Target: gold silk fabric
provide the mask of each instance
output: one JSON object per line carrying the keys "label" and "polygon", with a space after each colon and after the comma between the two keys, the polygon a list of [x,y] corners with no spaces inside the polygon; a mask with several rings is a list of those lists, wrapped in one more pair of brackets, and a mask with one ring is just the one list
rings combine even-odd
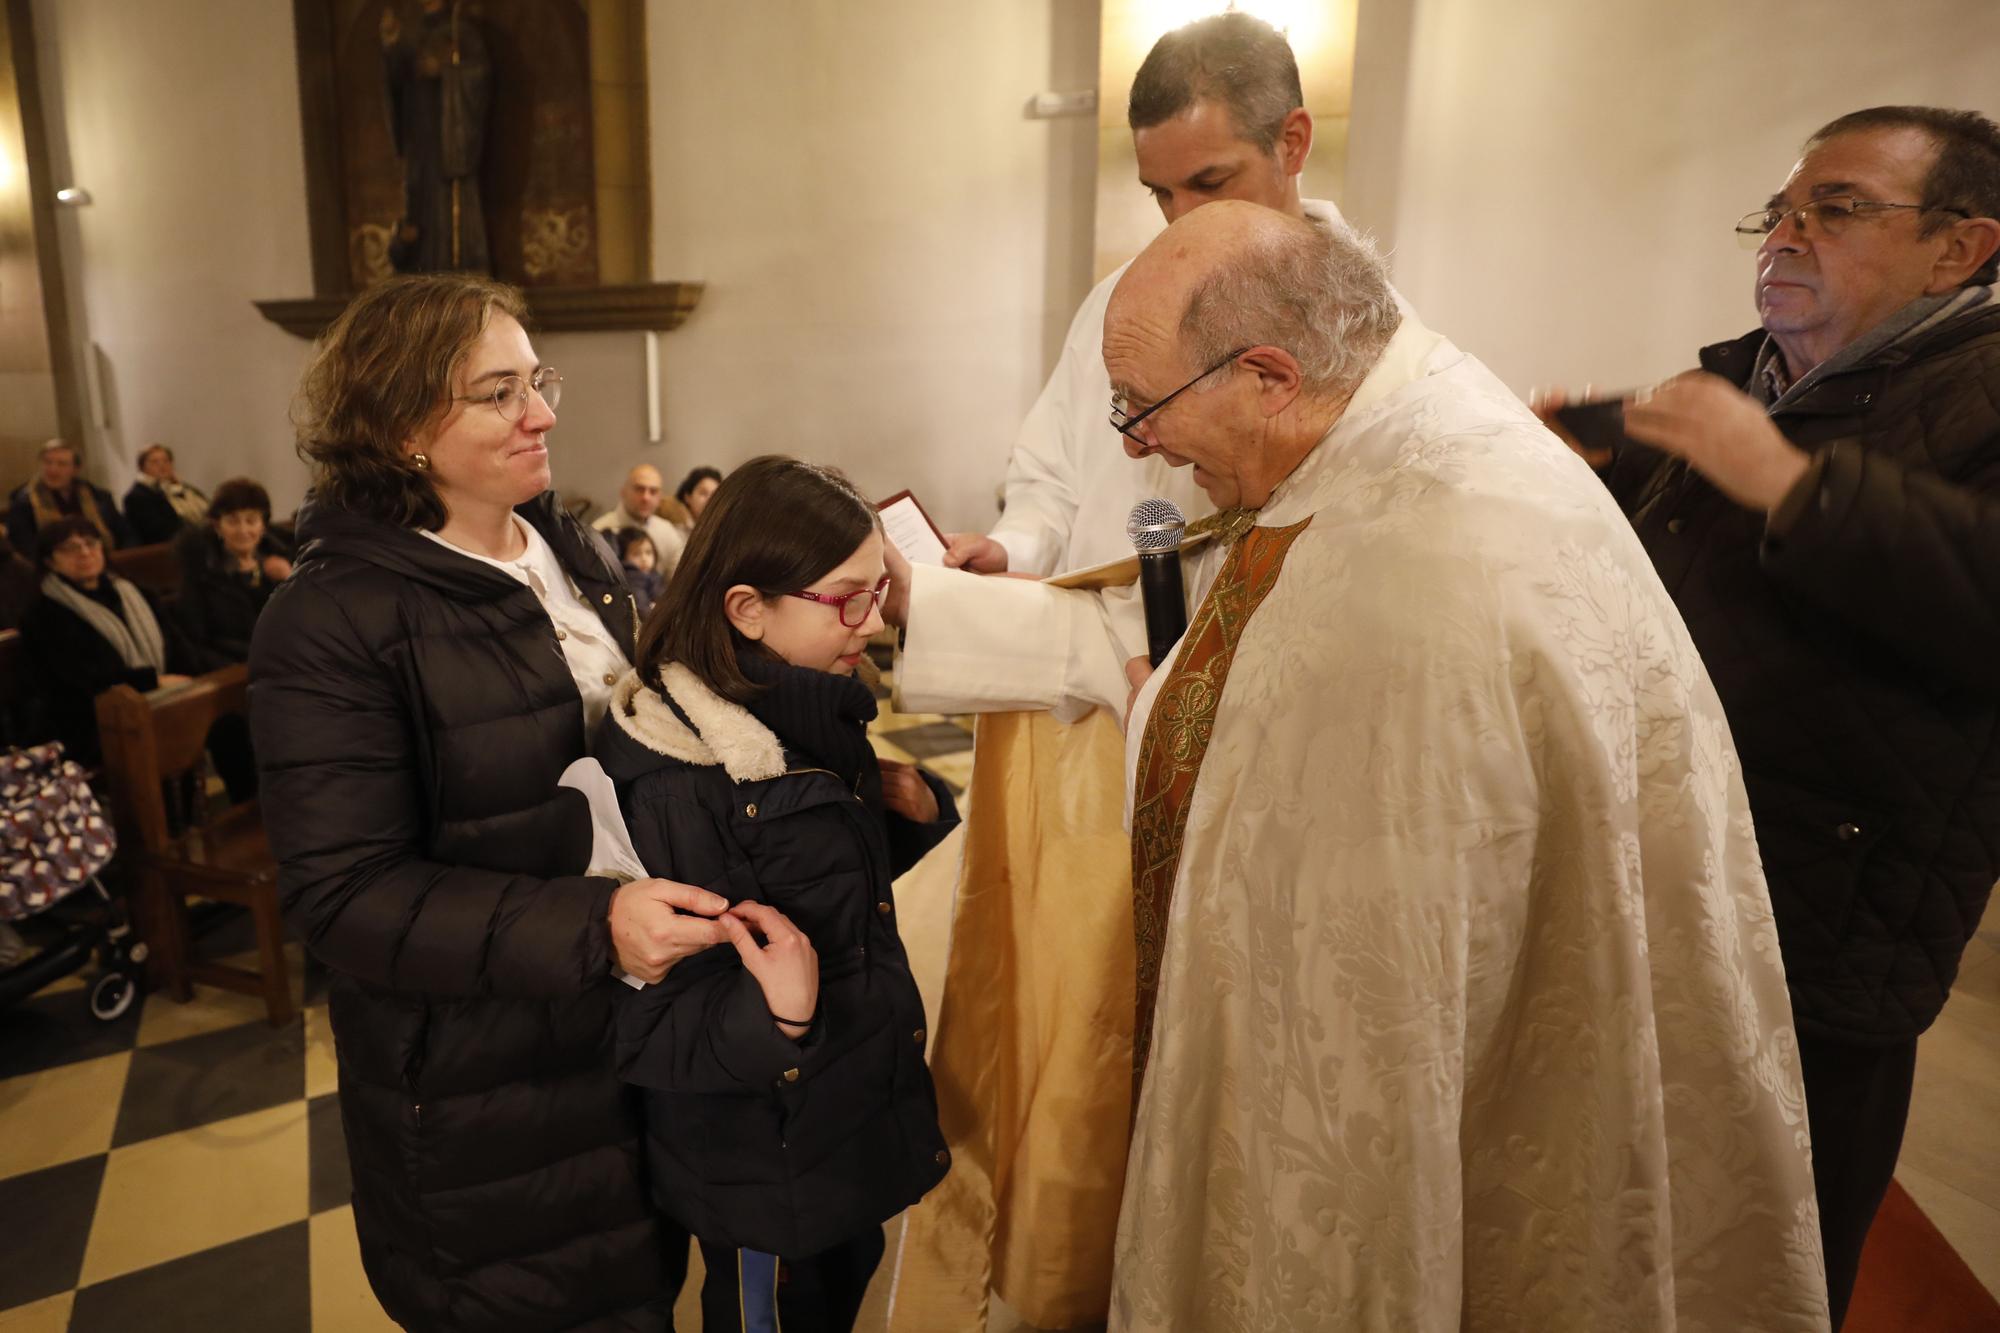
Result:
{"label": "gold silk fabric", "polygon": [[1290,545],[1311,523],[1310,517],[1283,528],[1247,528],[1194,617],[1148,718],[1139,753],[1132,817],[1133,907],[1136,954],[1136,1012],[1133,1049],[1133,1082],[1135,1091],[1143,1077],[1149,1046],[1168,916],[1190,804],[1235,653],[1246,625],[1276,583]]}
{"label": "gold silk fabric", "polygon": [[1133,996],[1130,856],[1123,826],[1123,739],[1115,720],[1097,709],[1076,724],[1058,723],[1046,713],[992,713],[979,718],[964,857],[931,1065],[953,1167],[943,1183],[907,1214],[888,1324],[897,1333],[985,1333],[989,1286],[1032,1326],[1057,1329],[1104,1320],[1109,1300],[1113,1249],[1128,1144]]}

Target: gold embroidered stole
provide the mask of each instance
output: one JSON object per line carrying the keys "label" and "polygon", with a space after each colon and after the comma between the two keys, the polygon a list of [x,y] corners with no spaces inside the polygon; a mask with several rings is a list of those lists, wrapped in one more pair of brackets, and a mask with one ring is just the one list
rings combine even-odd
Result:
{"label": "gold embroidered stole", "polygon": [[1249,527],[1231,552],[1194,617],[1148,717],[1138,756],[1132,822],[1134,926],[1137,955],[1137,1010],[1133,1052],[1135,1100],[1148,1058],[1170,905],[1191,803],[1229,671],[1246,625],[1276,582],[1292,542],[1312,522],[1310,517],[1283,528]]}

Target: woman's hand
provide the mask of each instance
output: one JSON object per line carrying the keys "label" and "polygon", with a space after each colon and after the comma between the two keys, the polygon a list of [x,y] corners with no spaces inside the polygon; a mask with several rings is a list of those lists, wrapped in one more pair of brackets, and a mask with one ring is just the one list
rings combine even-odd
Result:
{"label": "woman's hand", "polygon": [[[747,969],[760,985],[768,1009],[781,1032],[796,1040],[805,1036],[818,1008],[818,956],[807,937],[784,915],[765,904],[743,900],[718,918]],[[799,1019],[807,1022],[789,1023],[784,1019]],[[756,935],[764,937],[760,946]]]}
{"label": "woman's hand", "polygon": [[934,793],[915,765],[879,758],[882,778],[884,804],[888,810],[918,824],[930,824],[939,817],[939,807]]}
{"label": "woman's hand", "polygon": [[620,887],[612,897],[609,918],[613,949],[618,969],[649,984],[659,982],[677,962],[730,938],[722,925],[712,919],[727,909],[727,900],[716,894],[688,885],[661,879],[635,880]]}
{"label": "woman's hand", "polygon": [[274,582],[282,581],[290,575],[293,569],[292,563],[282,555],[270,554],[262,558],[262,570],[265,577]]}

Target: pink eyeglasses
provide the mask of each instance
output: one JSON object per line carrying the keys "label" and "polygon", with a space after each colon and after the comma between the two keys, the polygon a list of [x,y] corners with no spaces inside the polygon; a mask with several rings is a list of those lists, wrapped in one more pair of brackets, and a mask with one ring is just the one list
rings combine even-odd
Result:
{"label": "pink eyeglasses", "polygon": [[843,595],[820,594],[807,591],[794,592],[787,595],[838,608],[840,623],[846,628],[857,628],[865,623],[871,610],[880,603],[890,585],[891,579],[885,575],[873,588],[865,588]]}

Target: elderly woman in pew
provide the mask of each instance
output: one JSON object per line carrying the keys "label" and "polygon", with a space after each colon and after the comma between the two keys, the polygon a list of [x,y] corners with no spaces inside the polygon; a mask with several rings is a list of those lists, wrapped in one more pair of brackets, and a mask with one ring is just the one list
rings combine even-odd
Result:
{"label": "elderly woman in pew", "polygon": [[[43,526],[37,533],[37,565],[42,575],[38,597],[22,617],[22,642],[54,730],[70,757],[90,767],[102,761],[94,701],[99,694],[122,683],[142,692],[190,684],[197,665],[175,623],[140,587],[108,571],[102,535],[87,519],[72,516]],[[256,774],[246,726],[241,718],[224,718],[209,735],[209,754],[234,799],[242,799],[256,791]]]}
{"label": "elderly woman in pew", "polygon": [[176,539],[184,530],[204,527],[209,520],[209,498],[198,489],[178,479],[173,451],[164,444],[155,443],[140,452],[137,462],[140,475],[126,494],[124,505],[127,522],[139,544],[154,544]]}
{"label": "elderly woman in pew", "polygon": [[252,631],[274,589],[292,572],[290,544],[270,531],[270,499],[263,486],[247,478],[234,478],[219,485],[202,526],[185,528],[176,542],[182,578],[173,609],[198,668],[205,671],[248,660]]}

